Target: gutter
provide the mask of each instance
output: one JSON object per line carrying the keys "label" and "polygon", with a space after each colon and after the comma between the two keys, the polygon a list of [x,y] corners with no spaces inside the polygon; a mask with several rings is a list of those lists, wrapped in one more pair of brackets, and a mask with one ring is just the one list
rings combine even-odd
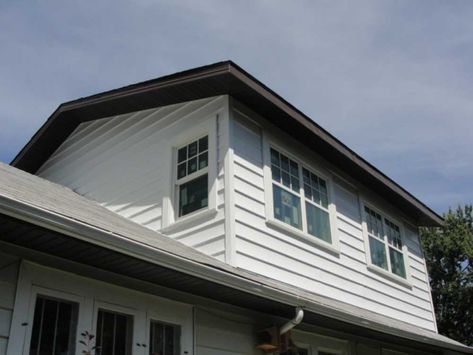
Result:
{"label": "gutter", "polygon": [[427,335],[417,334],[363,318],[312,300],[295,292],[291,293],[279,290],[272,286],[246,278],[231,271],[231,266],[220,268],[216,266],[205,264],[155,247],[119,234],[97,228],[85,223],[15,199],[0,195],[0,213],[61,233],[80,240],[165,267],[183,272],[196,277],[261,297],[296,307],[303,305],[305,310],[311,312],[344,322],[387,334],[446,349],[454,350],[466,354],[473,354],[473,349],[460,344],[446,342],[439,339],[432,338]]}

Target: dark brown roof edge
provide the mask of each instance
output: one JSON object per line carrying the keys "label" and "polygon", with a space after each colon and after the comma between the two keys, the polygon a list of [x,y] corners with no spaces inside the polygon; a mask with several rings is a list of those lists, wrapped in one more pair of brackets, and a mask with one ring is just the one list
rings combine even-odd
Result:
{"label": "dark brown roof edge", "polygon": [[371,176],[391,191],[403,199],[422,213],[430,223],[427,224],[443,225],[443,218],[374,166],[368,162],[294,106],[232,61],[223,61],[212,64],[180,72],[97,94],[64,103],[59,106],[12,161],[10,164],[21,168],[21,160],[30,149],[34,146],[36,142],[61,113],[111,100],[147,92],[159,88],[161,89],[223,74],[229,74],[289,116],[312,133],[321,139],[338,153]]}
{"label": "dark brown roof edge", "polygon": [[54,112],[49,116],[47,120],[13,159],[9,164],[16,167],[24,155],[34,144],[41,135],[47,129],[57,116],[66,111],[72,110],[79,107],[99,103],[105,100],[109,100],[113,98],[136,94],[154,89],[158,84],[161,88],[167,85],[174,85],[199,78],[203,78],[207,76],[229,71],[231,61],[223,61],[208,65],[186,70],[150,80],[133,84],[92,95],[69,101],[60,104]]}

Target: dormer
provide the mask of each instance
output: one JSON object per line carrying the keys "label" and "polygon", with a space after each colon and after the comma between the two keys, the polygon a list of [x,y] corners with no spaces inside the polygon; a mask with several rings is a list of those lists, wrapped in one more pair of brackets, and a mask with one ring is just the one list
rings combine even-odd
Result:
{"label": "dormer", "polygon": [[53,114],[12,163],[16,167],[65,186],[123,216],[229,264],[313,293],[362,308],[430,330],[436,330],[427,273],[417,230],[419,226],[440,225],[442,218],[286,101],[232,62],[222,62],[62,104]]}

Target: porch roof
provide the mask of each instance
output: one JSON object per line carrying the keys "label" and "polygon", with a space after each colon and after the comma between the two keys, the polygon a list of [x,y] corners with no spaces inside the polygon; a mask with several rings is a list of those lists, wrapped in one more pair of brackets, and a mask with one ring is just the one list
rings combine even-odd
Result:
{"label": "porch roof", "polygon": [[39,255],[48,255],[61,260],[79,263],[117,274],[223,302],[287,318],[292,317],[294,306],[303,306],[307,314],[304,321],[310,324],[321,325],[351,334],[366,336],[422,349],[447,349],[473,354],[472,349],[439,334],[391,318],[318,295],[226,264],[122,217],[64,187],[12,167],[0,163],[0,245],[3,250],[12,250],[29,260],[40,261]]}

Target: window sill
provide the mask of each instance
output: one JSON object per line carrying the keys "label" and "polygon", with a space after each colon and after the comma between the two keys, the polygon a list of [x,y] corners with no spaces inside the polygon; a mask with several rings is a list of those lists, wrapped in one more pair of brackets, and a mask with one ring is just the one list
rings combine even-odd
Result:
{"label": "window sill", "polygon": [[272,228],[296,238],[305,242],[313,244],[317,247],[337,256],[341,255],[338,243],[332,244],[320,240],[316,237],[303,232],[280,221],[275,219],[266,219],[266,225],[271,228]]}
{"label": "window sill", "polygon": [[405,279],[392,273],[377,266],[372,264],[368,264],[367,266],[368,270],[377,274],[394,282],[410,289],[412,289],[412,283],[407,279]]}
{"label": "window sill", "polygon": [[205,222],[212,219],[216,216],[218,212],[216,208],[202,210],[180,218],[173,223],[161,229],[160,232],[164,234],[176,233],[198,224]]}

